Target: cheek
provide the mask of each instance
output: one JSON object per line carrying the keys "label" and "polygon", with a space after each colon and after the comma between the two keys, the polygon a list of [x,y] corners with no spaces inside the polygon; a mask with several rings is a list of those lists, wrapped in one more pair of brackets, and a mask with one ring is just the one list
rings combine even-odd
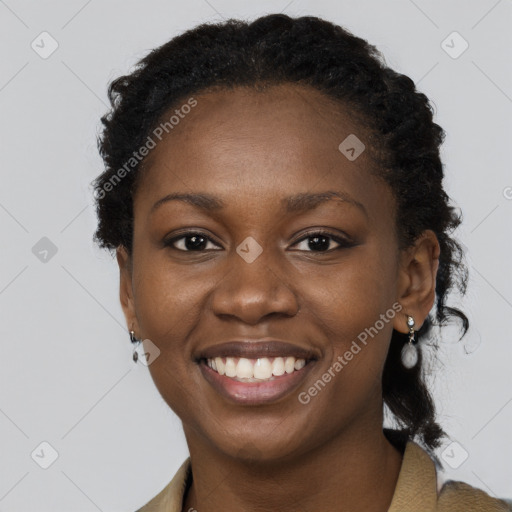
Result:
{"label": "cheek", "polygon": [[138,321],[143,335],[156,343],[168,346],[182,341],[193,325],[198,322],[201,305],[208,287],[208,282],[194,279],[187,275],[187,269],[170,268],[166,262],[159,262],[154,257],[151,265],[140,264],[141,273],[135,277],[134,295]]}
{"label": "cheek", "polygon": [[[326,271],[326,266],[311,270],[308,274],[308,279],[303,288],[304,309],[312,314],[312,322],[316,318],[324,324],[323,330],[331,333],[333,345],[337,351],[345,350],[347,345],[361,333],[375,324],[379,319],[381,314],[387,314],[395,300],[396,272],[396,264],[389,249],[368,245],[357,248],[343,264]],[[390,321],[384,326],[379,325],[379,330],[390,332]]]}
{"label": "cheek", "polygon": [[142,337],[151,340],[160,351],[159,355],[149,366],[150,373],[159,392],[176,414],[183,418],[188,418],[190,414],[190,403],[197,403],[197,397],[192,396],[192,390],[200,387],[200,382],[195,382],[200,375],[193,371],[194,367],[191,359],[192,347],[197,330],[204,322],[204,314],[208,299],[215,288],[216,278],[212,271],[205,268],[200,276],[193,266],[179,265],[170,265],[164,256],[141,253],[137,265],[138,272],[134,273],[134,297],[136,314]]}
{"label": "cheek", "polygon": [[374,403],[373,397],[380,392],[382,372],[389,346],[393,319],[396,313],[392,306],[395,301],[394,290],[396,277],[395,262],[391,250],[369,246],[365,246],[344,265],[328,275],[321,268],[312,278],[310,282],[316,284],[303,293],[307,301],[306,310],[309,314],[309,321],[317,326],[316,331],[325,335],[326,359],[323,363],[323,375],[329,381],[327,393],[323,397],[324,403],[332,403],[343,404],[344,409],[334,414],[345,415],[370,403]]}

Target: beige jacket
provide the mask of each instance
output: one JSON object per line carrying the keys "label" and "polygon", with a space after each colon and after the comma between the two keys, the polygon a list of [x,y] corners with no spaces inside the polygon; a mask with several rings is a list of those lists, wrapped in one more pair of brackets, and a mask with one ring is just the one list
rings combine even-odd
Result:
{"label": "beige jacket", "polygon": [[[502,500],[492,498],[486,493],[463,482],[447,481],[442,486],[438,479],[434,463],[426,451],[413,441],[408,441],[405,450],[395,492],[388,512],[512,512],[512,505]],[[190,458],[188,458],[179,469],[170,483],[154,498],[136,512],[182,512],[182,501],[191,475],[190,470]]]}

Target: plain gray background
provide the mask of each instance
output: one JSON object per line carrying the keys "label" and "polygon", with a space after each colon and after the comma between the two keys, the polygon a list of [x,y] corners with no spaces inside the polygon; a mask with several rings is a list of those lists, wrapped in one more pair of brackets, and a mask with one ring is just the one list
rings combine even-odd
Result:
{"label": "plain gray background", "polygon": [[[188,453],[179,421],[160,397],[145,366],[131,362],[131,347],[118,298],[118,270],[114,258],[93,246],[92,237],[96,222],[89,183],[103,170],[95,145],[101,116],[107,111],[107,82],[125,72],[148,51],[197,23],[235,17],[250,19],[273,11],[294,15],[316,15],[338,23],[381,49],[389,66],[410,76],[435,106],[436,120],[448,133],[443,149],[447,190],[465,217],[457,235],[467,248],[471,279],[463,307],[473,324],[466,338],[457,344],[454,330],[449,330],[438,356],[442,361],[432,378],[441,423],[452,439],[439,450],[447,468],[445,478],[463,480],[495,496],[512,497],[512,387],[511,383],[512,277],[510,269],[512,194],[510,159],[512,88],[510,61],[512,8],[511,0],[453,1],[399,0],[395,1],[271,0],[250,3],[232,0],[152,1],[89,0],[45,1],[0,0],[0,63],[1,160],[0,223],[2,236],[0,278],[0,434],[0,510],[13,512],[82,511],[132,511],[150,499],[167,484]],[[48,56],[53,44],[59,47]]]}

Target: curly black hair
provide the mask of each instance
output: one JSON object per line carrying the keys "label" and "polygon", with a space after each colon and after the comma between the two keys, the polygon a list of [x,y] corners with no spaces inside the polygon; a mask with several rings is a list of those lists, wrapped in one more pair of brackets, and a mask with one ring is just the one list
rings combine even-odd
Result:
{"label": "curly black hair", "polygon": [[[462,311],[445,304],[448,293],[455,289],[464,295],[467,282],[467,270],[461,245],[452,237],[452,232],[461,223],[461,215],[451,204],[442,184],[444,171],[439,152],[446,133],[433,119],[433,110],[427,97],[418,91],[410,78],[387,67],[384,58],[376,48],[342,27],[312,16],[294,18],[281,14],[272,14],[247,22],[232,19],[221,23],[203,24],[187,31],[148,53],[131,74],[117,78],[109,86],[110,112],[102,117],[103,131],[97,142],[106,169],[93,183],[99,223],[94,238],[100,247],[112,250],[122,245],[132,254],[133,208],[132,197],[147,158],[134,158],[135,151],[144,146],[153,131],[170,111],[193,94],[217,88],[226,89],[243,86],[261,89],[273,85],[292,83],[314,88],[333,98],[357,119],[369,134],[367,139],[375,173],[383,178],[390,187],[396,200],[396,228],[401,249],[408,247],[427,229],[433,230],[439,241],[441,252],[436,284],[436,300],[433,310],[417,334],[417,342],[429,340],[434,348],[438,348],[432,327],[444,325],[451,317],[461,321],[462,337],[468,329],[468,320]],[[434,403],[424,380],[426,376],[420,343],[418,364],[410,370],[400,364],[400,355],[406,336],[394,330],[383,374],[383,400],[407,439],[419,440],[432,455],[446,435],[436,420]]]}

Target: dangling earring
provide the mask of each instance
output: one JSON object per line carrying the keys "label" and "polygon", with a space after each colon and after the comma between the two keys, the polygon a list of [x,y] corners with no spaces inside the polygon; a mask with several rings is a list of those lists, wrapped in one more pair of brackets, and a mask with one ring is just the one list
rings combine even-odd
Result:
{"label": "dangling earring", "polygon": [[130,331],[130,342],[131,340],[132,344],[136,344],[138,345],[134,348],[133,355],[133,361],[136,362],[138,361],[138,354],[137,349],[141,341],[141,340],[136,338],[135,335],[134,331]]}
{"label": "dangling earring", "polygon": [[415,345],[415,339],[414,329],[415,323],[413,317],[407,315],[407,325],[409,328],[409,338],[408,343],[403,346],[401,353],[401,360],[402,364],[405,368],[410,369],[414,367],[417,363],[418,359],[418,351]]}

